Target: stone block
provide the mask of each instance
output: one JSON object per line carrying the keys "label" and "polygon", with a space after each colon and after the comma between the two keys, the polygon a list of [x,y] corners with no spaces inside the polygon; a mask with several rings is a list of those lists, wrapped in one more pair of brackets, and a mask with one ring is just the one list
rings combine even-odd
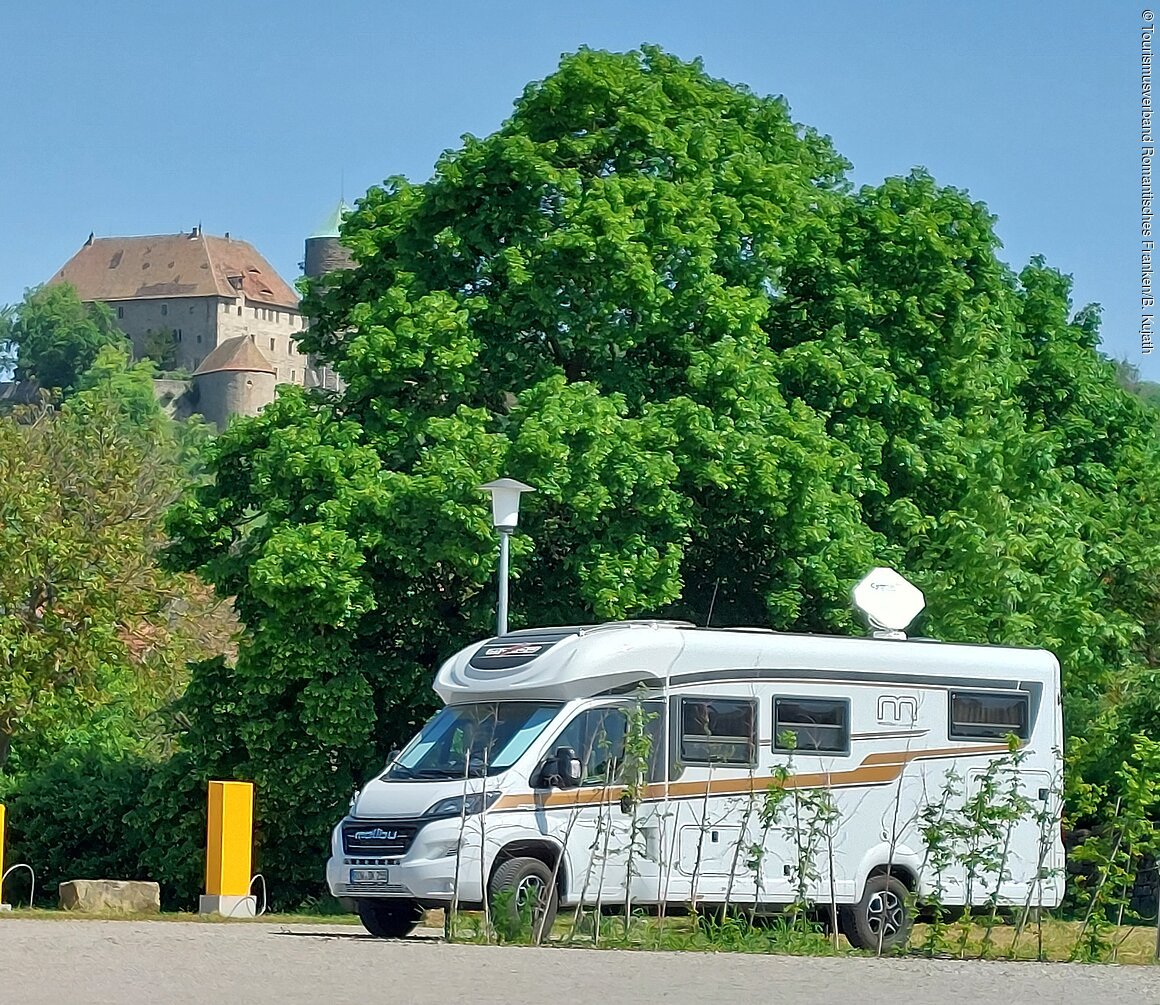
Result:
{"label": "stone block", "polygon": [[92,913],[154,914],[160,912],[160,896],[159,885],[155,882],[108,880],[74,880],[61,883],[59,887],[60,906],[64,909]]}

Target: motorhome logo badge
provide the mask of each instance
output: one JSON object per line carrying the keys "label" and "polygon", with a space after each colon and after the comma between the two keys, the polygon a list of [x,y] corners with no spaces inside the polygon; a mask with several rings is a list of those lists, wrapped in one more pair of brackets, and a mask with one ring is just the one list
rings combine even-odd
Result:
{"label": "motorhome logo badge", "polygon": [[513,645],[494,647],[490,648],[485,651],[484,656],[497,658],[515,656],[531,656],[536,654],[545,646],[537,644],[535,645],[523,644],[521,645]]}
{"label": "motorhome logo badge", "polygon": [[381,828],[376,828],[371,830],[358,831],[353,834],[355,840],[375,840],[379,841],[383,840],[390,841],[397,840],[399,835],[397,831],[388,831]]}

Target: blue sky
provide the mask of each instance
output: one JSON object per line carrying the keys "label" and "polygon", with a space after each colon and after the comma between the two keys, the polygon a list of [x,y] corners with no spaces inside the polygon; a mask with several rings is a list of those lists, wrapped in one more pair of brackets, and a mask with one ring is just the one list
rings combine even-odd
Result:
{"label": "blue sky", "polygon": [[652,41],[683,57],[702,56],[710,74],[788,99],[795,118],[831,136],[861,185],[923,165],[942,183],[966,189],[997,215],[1004,259],[1017,268],[1036,253],[1075,278],[1075,304],[1102,303],[1104,350],[1140,365],[1145,376],[1160,380],[1160,352],[1143,358],[1139,345],[1139,8],[1128,3],[900,2],[583,2],[299,2],[9,0],[0,13],[0,303],[11,302],[59,268],[88,237],[176,232],[196,224],[252,241],[289,281],[297,276],[303,238],[328,216],[344,185],[348,201],[391,174],[426,179],[437,156],[466,133],[485,135],[502,122],[525,83],[551,73],[561,53],[585,46],[623,50]]}

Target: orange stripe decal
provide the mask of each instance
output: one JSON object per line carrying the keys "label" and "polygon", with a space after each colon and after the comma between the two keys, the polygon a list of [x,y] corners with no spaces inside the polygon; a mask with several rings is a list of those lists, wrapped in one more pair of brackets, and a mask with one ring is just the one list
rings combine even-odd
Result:
{"label": "orange stripe decal", "polygon": [[[800,773],[787,778],[782,785],[788,788],[843,787],[884,784],[897,780],[910,762],[917,760],[970,757],[1007,752],[1007,744],[988,744],[971,747],[937,748],[870,753],[856,768],[841,771]],[[569,790],[543,790],[506,794],[494,803],[493,810],[537,810],[614,804],[619,802],[627,789],[622,784]],[[738,778],[648,784],[642,793],[645,802],[711,796],[745,795],[763,792],[776,783],[772,775],[753,774]]]}

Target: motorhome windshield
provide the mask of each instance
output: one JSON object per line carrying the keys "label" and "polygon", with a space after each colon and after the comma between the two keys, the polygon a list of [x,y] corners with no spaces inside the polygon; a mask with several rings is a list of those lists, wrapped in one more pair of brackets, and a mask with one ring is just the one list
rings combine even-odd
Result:
{"label": "motorhome windshield", "polygon": [[403,751],[382,778],[392,780],[435,779],[473,777],[496,774],[509,768],[530,746],[559,712],[562,703],[508,701],[446,706],[428,722],[421,732]]}

